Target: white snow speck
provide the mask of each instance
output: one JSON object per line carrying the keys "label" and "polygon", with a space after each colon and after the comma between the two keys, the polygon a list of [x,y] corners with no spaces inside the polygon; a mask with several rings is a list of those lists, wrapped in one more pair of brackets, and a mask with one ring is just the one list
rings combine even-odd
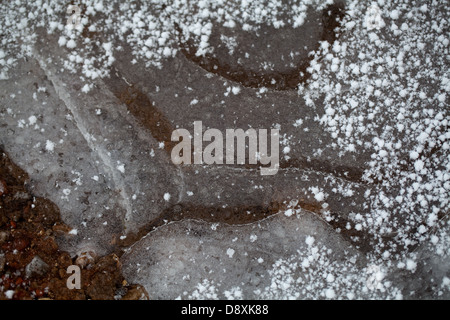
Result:
{"label": "white snow speck", "polygon": [[308,246],[312,246],[313,245],[315,240],[314,237],[310,236],[307,236],[305,241]]}
{"label": "white snow speck", "polygon": [[122,173],[126,172],[125,171],[125,165],[123,164],[121,164],[117,166],[117,170],[118,170]]}
{"label": "white snow speck", "polygon": [[6,290],[8,291],[4,292],[5,296],[9,299],[12,299],[14,295],[14,290]]}
{"label": "white snow speck", "polygon": [[414,261],[410,259],[409,258],[406,262],[406,269],[411,271],[414,272],[417,266],[417,263]]}
{"label": "white snow speck", "polygon": [[323,192],[319,192],[315,194],[314,198],[318,201],[323,201],[324,199],[324,194]]}
{"label": "white snow speck", "polygon": [[418,159],[419,155],[419,153],[415,151],[411,151],[409,155],[412,160],[414,160]]}
{"label": "white snow speck", "polygon": [[169,201],[171,197],[172,196],[168,193],[165,193],[164,195],[164,199],[165,201]]}
{"label": "white snow speck", "polygon": [[330,283],[333,282],[334,282],[335,278],[330,272],[327,276],[326,281]]}
{"label": "white snow speck", "polygon": [[85,84],[81,90],[83,93],[88,93],[90,90],[90,86],[87,84]]}
{"label": "white snow speck", "polygon": [[416,171],[421,171],[424,167],[424,162],[421,160],[417,160],[416,162],[415,160],[414,166]]}
{"label": "white snow speck", "polygon": [[330,299],[334,299],[336,296],[335,291],[332,289],[327,289],[325,292],[325,294],[326,298]]}
{"label": "white snow speck", "polygon": [[72,49],[76,47],[76,42],[72,39],[68,41],[66,45],[68,47],[66,48]]}
{"label": "white snow speck", "polygon": [[241,89],[238,87],[233,87],[232,89],[232,93],[235,95],[239,94],[239,93]]}
{"label": "white snow speck", "polygon": [[50,152],[53,152],[54,151],[54,147],[55,145],[52,141],[48,140],[47,139],[45,149]]}
{"label": "white snow speck", "polygon": [[391,19],[395,20],[399,18],[399,11],[397,10],[392,10],[390,14]]}
{"label": "white snow speck", "polygon": [[35,124],[37,120],[36,116],[33,115],[28,118],[29,122],[30,125],[34,125]]}

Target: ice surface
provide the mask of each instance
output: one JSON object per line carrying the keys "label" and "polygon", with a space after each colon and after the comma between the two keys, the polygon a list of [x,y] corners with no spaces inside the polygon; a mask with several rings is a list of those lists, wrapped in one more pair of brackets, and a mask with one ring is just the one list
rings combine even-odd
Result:
{"label": "ice surface", "polygon": [[[143,283],[152,298],[163,299],[185,298],[192,299],[220,299],[301,298],[320,297],[328,289],[336,289],[337,285],[326,281],[326,271],[341,281],[342,270],[344,266],[355,276],[363,265],[364,257],[323,221],[308,212],[302,212],[289,218],[282,213],[250,225],[230,226],[223,224],[211,224],[199,221],[189,220],[164,226],[149,234],[129,249],[122,258],[125,276],[135,282]],[[349,292],[357,294],[361,289],[348,287]]]}
{"label": "ice surface", "polygon": [[[149,154],[157,144],[149,135],[137,140],[136,138],[140,133],[133,129],[133,122],[113,97],[103,94],[98,90],[96,95],[80,95],[76,83],[68,81],[69,87],[59,79],[54,70],[48,69],[44,59],[38,61],[40,55],[36,55],[37,59],[29,62],[25,62],[16,70],[18,77],[16,81],[10,81],[1,87],[2,93],[6,100],[5,104],[15,109],[13,114],[2,113],[2,120],[5,124],[2,142],[14,158],[18,159],[17,163],[29,172],[31,179],[30,185],[35,192],[49,198],[59,206],[64,220],[71,226],[79,231],[77,237],[69,237],[68,240],[77,244],[74,248],[81,248],[85,246],[99,246],[98,251],[106,250],[118,236],[136,228],[135,223],[140,220],[138,207],[147,209],[146,200],[153,203],[149,211],[145,210],[145,220],[155,218],[164,206],[163,194],[172,188],[176,189],[177,180],[175,168],[159,167],[156,157],[152,159]],[[33,100],[32,95],[36,87],[47,88]],[[39,119],[35,125],[29,125],[28,118],[34,115]],[[155,195],[149,197],[149,193],[160,193]],[[132,165],[138,162],[146,165]],[[132,198],[132,194],[136,195],[134,202]]]}
{"label": "ice surface", "polygon": [[[134,282],[142,282],[153,298],[448,298],[450,281],[448,215],[450,196],[448,106],[450,87],[448,64],[448,5],[444,0],[425,6],[419,1],[377,1],[383,23],[373,30],[365,21],[369,3],[353,1],[340,2],[332,6],[319,1],[286,2],[268,1],[269,10],[259,1],[229,2],[223,6],[214,1],[202,1],[192,7],[185,1],[111,2],[101,5],[81,0],[84,15],[79,29],[66,31],[66,2],[1,2],[0,85],[0,144],[30,176],[29,186],[33,194],[51,199],[60,208],[63,220],[74,230],[58,240],[72,255],[92,251],[99,255],[128,247],[122,260],[126,275]],[[171,132],[178,127],[193,131],[193,121],[202,121],[205,129],[280,128],[280,169],[275,176],[261,176],[257,166],[225,165],[221,166],[175,165],[170,161]],[[338,38],[333,31],[335,17],[343,18]]]}
{"label": "ice surface", "polygon": [[[189,220],[169,224],[152,232],[128,249],[122,258],[125,276],[134,282],[143,283],[152,299],[346,299],[361,299],[448,298],[448,283],[445,279],[448,271],[448,259],[432,253],[429,244],[425,244],[413,255],[405,259],[405,265],[392,265],[386,261],[380,264],[377,260],[368,258],[338,234],[325,222],[310,212],[303,211],[289,217],[282,213],[249,225],[233,226]],[[411,281],[411,277],[419,276],[419,280]],[[449,242],[440,244],[444,248]]]}

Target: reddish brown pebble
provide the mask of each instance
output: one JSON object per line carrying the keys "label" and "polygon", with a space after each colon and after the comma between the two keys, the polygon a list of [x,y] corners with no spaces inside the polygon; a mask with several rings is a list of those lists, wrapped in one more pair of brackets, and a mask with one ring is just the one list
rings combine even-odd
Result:
{"label": "reddish brown pebble", "polygon": [[29,244],[29,240],[25,238],[17,238],[19,239],[15,239],[13,244],[13,248],[19,251],[21,251],[25,249]]}
{"label": "reddish brown pebble", "polygon": [[44,294],[44,292],[42,290],[38,289],[37,290],[36,288],[35,293],[36,298],[39,298],[43,296]]}

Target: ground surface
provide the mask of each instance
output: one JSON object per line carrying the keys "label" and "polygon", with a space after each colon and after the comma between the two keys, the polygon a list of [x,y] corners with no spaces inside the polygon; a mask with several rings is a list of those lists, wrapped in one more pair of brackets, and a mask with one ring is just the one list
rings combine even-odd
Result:
{"label": "ground surface", "polygon": [[[139,299],[148,297],[143,287],[127,284],[121,273],[121,265],[118,257],[114,254],[101,257],[82,255],[72,258],[68,252],[60,250],[55,239],[58,234],[64,234],[70,232],[70,228],[61,222],[59,210],[51,201],[33,196],[26,188],[28,177],[26,173],[12,163],[6,154],[0,149],[1,158],[0,163],[1,190],[0,207],[2,211],[0,226],[0,241],[1,249],[0,260],[1,286],[0,299],[68,299],[72,300],[85,299]],[[67,286],[67,280],[70,275],[66,271],[70,265],[77,265],[81,267],[81,289],[70,290]]]}
{"label": "ground surface", "polygon": [[[0,145],[27,174],[27,194],[39,199],[37,208],[51,202],[60,210],[61,219],[48,224],[59,248],[72,261],[87,251],[121,264],[124,278],[129,282],[143,285],[151,298],[343,299],[358,298],[448,298],[450,285],[449,226],[450,159],[449,154],[449,7],[445,1],[376,1],[372,5],[364,1],[200,1],[195,3],[180,1],[95,2],[74,0],[82,15],[79,28],[67,29],[67,5],[64,1],[1,3],[0,96]],[[195,121],[202,121],[203,129],[280,129],[279,169],[275,175],[261,175],[260,164],[175,165],[171,159],[173,129],[183,128],[193,133]],[[2,207],[3,228],[10,231],[13,214]],[[68,232],[54,234],[55,222],[68,227]],[[25,254],[21,268],[34,257]],[[114,285],[122,277],[113,272]],[[0,284],[0,292],[13,290]]]}

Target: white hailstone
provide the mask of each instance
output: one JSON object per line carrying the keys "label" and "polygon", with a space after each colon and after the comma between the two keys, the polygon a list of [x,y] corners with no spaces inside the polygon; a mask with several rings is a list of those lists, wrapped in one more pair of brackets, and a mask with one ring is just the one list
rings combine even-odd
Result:
{"label": "white hailstone", "polygon": [[70,49],[72,49],[76,47],[76,42],[72,39],[70,40],[66,43],[66,47]]}
{"label": "white hailstone", "polygon": [[165,193],[164,196],[163,195],[165,201],[169,201],[171,197],[170,193]]}

